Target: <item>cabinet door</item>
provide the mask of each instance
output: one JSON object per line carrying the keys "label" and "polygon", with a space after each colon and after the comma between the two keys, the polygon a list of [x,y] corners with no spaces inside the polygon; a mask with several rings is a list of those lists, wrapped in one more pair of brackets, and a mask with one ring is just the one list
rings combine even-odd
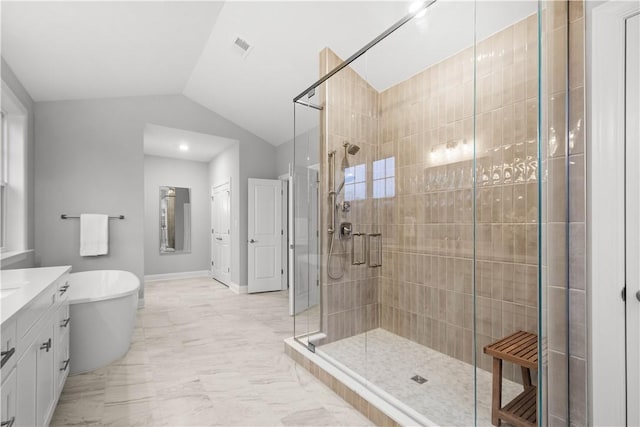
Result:
{"label": "cabinet door", "polygon": [[16,385],[16,371],[14,368],[2,384],[0,393],[1,395],[1,406],[0,419],[3,426],[8,426],[12,424],[16,421],[16,392],[17,394]]}
{"label": "cabinet door", "polygon": [[54,363],[56,345],[54,341],[54,324],[50,321],[43,329],[39,340],[36,340],[37,348],[37,357],[36,378],[37,382],[36,391],[36,422],[38,426],[44,426],[49,419],[53,409],[54,399],[55,368]]}
{"label": "cabinet door", "polygon": [[36,418],[36,387],[37,383],[36,379],[37,359],[38,346],[41,344],[37,340],[26,350],[22,358],[18,361],[16,369],[17,381],[16,421],[15,425],[18,426],[32,427],[37,425]]}

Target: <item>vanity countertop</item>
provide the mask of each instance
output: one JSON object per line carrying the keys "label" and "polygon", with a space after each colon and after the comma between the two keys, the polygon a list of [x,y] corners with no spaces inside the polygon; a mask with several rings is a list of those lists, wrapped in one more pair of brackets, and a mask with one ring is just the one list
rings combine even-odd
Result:
{"label": "vanity countertop", "polygon": [[50,285],[61,276],[71,270],[71,266],[58,266],[54,267],[49,267],[7,270],[0,271],[0,311],[1,323],[7,321],[44,291]]}

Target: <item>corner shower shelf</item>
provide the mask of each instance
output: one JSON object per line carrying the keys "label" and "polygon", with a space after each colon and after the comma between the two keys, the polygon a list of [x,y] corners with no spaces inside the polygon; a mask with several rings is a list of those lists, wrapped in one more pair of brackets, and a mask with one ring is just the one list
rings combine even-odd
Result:
{"label": "corner shower shelf", "polygon": [[[530,369],[537,369],[538,363],[538,338],[536,334],[519,331],[483,348],[485,353],[493,357],[493,380],[492,403],[492,424],[499,426],[501,420],[509,423],[517,427],[532,427],[537,425],[537,387],[531,384]],[[505,406],[501,406],[502,388],[502,364],[503,360],[518,364],[521,368],[524,391]]]}

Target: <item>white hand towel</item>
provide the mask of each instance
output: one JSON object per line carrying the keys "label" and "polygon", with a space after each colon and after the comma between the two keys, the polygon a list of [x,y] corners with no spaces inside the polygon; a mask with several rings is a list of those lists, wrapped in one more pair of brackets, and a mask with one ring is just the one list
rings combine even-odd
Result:
{"label": "white hand towel", "polygon": [[104,255],[108,253],[108,215],[96,214],[80,214],[80,256],[93,256]]}

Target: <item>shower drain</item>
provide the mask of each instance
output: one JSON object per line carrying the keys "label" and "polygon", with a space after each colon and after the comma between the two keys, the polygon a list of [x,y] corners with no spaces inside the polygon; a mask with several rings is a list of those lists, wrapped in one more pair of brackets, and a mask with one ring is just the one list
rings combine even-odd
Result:
{"label": "shower drain", "polygon": [[418,383],[418,384],[422,384],[428,381],[428,380],[424,378],[419,375],[414,375],[416,376],[411,377],[411,381],[412,380]]}

